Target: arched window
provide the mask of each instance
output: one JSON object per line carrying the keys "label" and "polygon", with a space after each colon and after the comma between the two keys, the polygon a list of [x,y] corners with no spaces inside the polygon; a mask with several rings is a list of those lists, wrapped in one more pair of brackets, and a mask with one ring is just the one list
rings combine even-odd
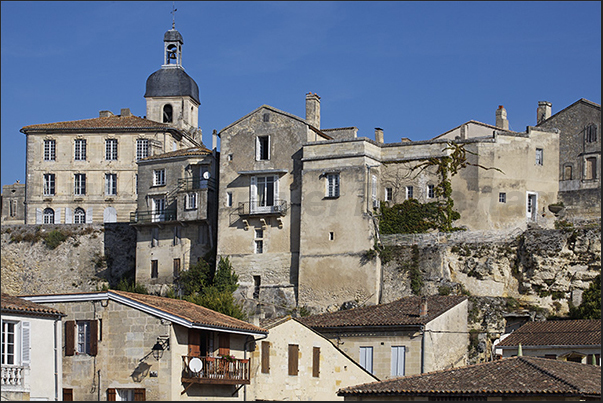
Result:
{"label": "arched window", "polygon": [[43,213],[43,223],[46,224],[54,224],[54,219],[55,215],[54,210],[50,208],[46,208]]}
{"label": "arched window", "polygon": [[86,215],[85,210],[79,207],[75,209],[74,216],[74,223],[77,224],[84,224],[86,221]]}
{"label": "arched window", "polygon": [[171,123],[173,120],[173,110],[171,105],[170,104],[166,104],[163,109],[163,123]]}

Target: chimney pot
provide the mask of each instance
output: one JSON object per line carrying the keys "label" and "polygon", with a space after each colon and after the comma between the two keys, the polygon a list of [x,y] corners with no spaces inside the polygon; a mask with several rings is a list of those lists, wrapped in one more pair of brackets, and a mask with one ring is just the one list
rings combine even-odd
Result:
{"label": "chimney pot", "polygon": [[120,113],[122,117],[127,117],[132,116],[132,114],[129,108],[122,108]]}
{"label": "chimney pot", "polygon": [[427,315],[428,311],[427,297],[423,296],[421,297],[420,308],[420,316],[423,317]]}
{"label": "chimney pot", "polygon": [[500,128],[504,130],[509,130],[509,123],[507,117],[507,113],[505,109],[502,105],[499,105],[499,107],[496,111],[496,127]]}
{"label": "chimney pot", "polygon": [[375,128],[375,141],[378,143],[384,143],[384,136],[383,129],[379,128]]}
{"label": "chimney pot", "polygon": [[544,101],[539,101],[538,103],[537,114],[537,124],[539,124],[550,117],[551,115],[552,105],[550,102]]}
{"label": "chimney pot", "polygon": [[114,115],[111,111],[107,110],[103,110],[99,111],[99,117],[107,117],[114,116]]}
{"label": "chimney pot", "polygon": [[306,122],[310,125],[320,130],[320,97],[315,93],[310,92],[306,94]]}

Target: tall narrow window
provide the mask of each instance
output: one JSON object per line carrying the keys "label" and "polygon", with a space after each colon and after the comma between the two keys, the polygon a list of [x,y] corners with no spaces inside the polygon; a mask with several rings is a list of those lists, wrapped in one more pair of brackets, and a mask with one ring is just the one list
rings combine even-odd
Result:
{"label": "tall narrow window", "polygon": [[250,178],[251,183],[250,188],[250,192],[251,204],[250,209],[252,213],[266,213],[274,211],[278,197],[278,176],[271,175],[269,176],[254,176]]}
{"label": "tall narrow window", "polygon": [[44,140],[44,160],[47,161],[55,161],[56,159],[56,141],[54,140]]}
{"label": "tall narrow window", "polygon": [[586,127],[585,134],[585,138],[587,143],[597,142],[597,127],[595,124],[591,124]]}
{"label": "tall narrow window", "polygon": [[385,190],[385,201],[392,201],[393,199],[393,188],[389,187],[386,187]]}
{"label": "tall narrow window", "polygon": [[86,222],[86,215],[85,210],[79,207],[75,209],[74,214],[74,223],[77,224],[85,224]]}
{"label": "tall narrow window", "polygon": [[158,260],[151,260],[151,278],[158,278]]}
{"label": "tall narrow window", "polygon": [[364,369],[372,374],[373,372],[373,347],[367,347],[361,346],[360,349],[360,356],[359,358],[360,366],[364,368]]}
{"label": "tall narrow window", "polygon": [[256,160],[270,160],[270,136],[258,136],[256,139]]}
{"label": "tall narrow window", "polygon": [[173,119],[173,109],[171,105],[170,104],[166,104],[163,108],[163,123],[172,123]]}
{"label": "tall narrow window", "polygon": [[262,341],[261,346],[261,372],[267,374],[270,372],[270,368],[269,364],[270,362],[270,342],[266,341]]}
{"label": "tall narrow window", "polygon": [[320,347],[313,347],[312,368],[312,376],[315,377],[319,377],[320,373]]}
{"label": "tall narrow window", "polygon": [[504,192],[500,192],[499,195],[499,203],[506,203],[506,193]]}
{"label": "tall narrow window", "polygon": [[405,356],[406,346],[391,346],[391,377],[405,376]]}
{"label": "tall narrow window", "polygon": [[173,276],[174,278],[178,278],[180,277],[181,267],[181,259],[179,258],[174,258],[173,261]]}
{"label": "tall narrow window", "polygon": [[414,196],[414,190],[413,186],[406,186],[406,199],[412,199]]}
{"label": "tall narrow window", "polygon": [[261,280],[261,276],[253,276],[254,284],[253,300],[254,299],[259,299],[260,291]]}
{"label": "tall narrow window", "polygon": [[289,344],[288,347],[288,375],[297,376],[298,374],[298,368],[299,350],[299,346],[294,344]]}
{"label": "tall narrow window", "polygon": [[263,230],[261,229],[256,229],[255,232],[255,252],[256,254],[260,254],[264,252],[263,234]]}
{"label": "tall narrow window", "polygon": [[118,160],[117,147],[118,144],[117,139],[106,139],[105,142],[105,159],[108,160]]}
{"label": "tall narrow window", "polygon": [[179,245],[181,242],[181,227],[179,226],[175,226],[173,230],[173,245]]}
{"label": "tall narrow window", "polygon": [[153,211],[152,221],[154,222],[165,221],[165,198],[160,197],[162,198],[154,198],[153,201],[153,207],[152,211]]}
{"label": "tall narrow window", "polygon": [[427,197],[430,198],[434,198],[435,196],[435,186],[433,184],[429,184],[428,187]]}
{"label": "tall narrow window", "polygon": [[76,139],[75,142],[74,160],[79,161],[87,160],[86,159],[86,140],[84,139]]}
{"label": "tall narrow window", "polygon": [[165,185],[165,169],[161,169],[159,170],[154,170],[153,173],[153,186],[161,186]]}
{"label": "tall narrow window", "polygon": [[74,191],[75,195],[85,195],[86,193],[86,174],[75,174],[74,177],[75,178]]}
{"label": "tall narrow window", "polygon": [[326,197],[333,198],[339,197],[340,193],[340,177],[338,173],[330,173],[332,174],[327,174],[327,182]]}
{"label": "tall narrow window", "polygon": [[17,201],[15,200],[11,200],[9,204],[9,213],[10,217],[15,217],[17,212]]}
{"label": "tall narrow window", "polygon": [[536,148],[536,156],[535,161],[536,165],[543,165],[543,149],[541,148]]}
{"label": "tall narrow window", "polygon": [[137,139],[136,144],[136,160],[139,160],[145,158],[149,156],[149,143],[148,139]]}
{"label": "tall narrow window", "polygon": [[90,325],[90,321],[76,321],[77,329],[77,348],[76,350],[78,354],[90,354],[90,340],[91,336]]}
{"label": "tall narrow window", "polygon": [[105,194],[108,195],[116,195],[117,193],[117,174],[105,174]]}
{"label": "tall narrow window", "polygon": [[563,180],[572,180],[573,178],[572,166],[570,165],[565,165],[563,171]]}
{"label": "tall narrow window", "polygon": [[159,228],[152,228],[151,231],[151,247],[153,247],[158,246],[159,238]]}
{"label": "tall narrow window", "polygon": [[586,158],[585,177],[586,180],[591,180],[596,179],[596,167],[597,161],[596,157],[588,157],[590,158]]}
{"label": "tall narrow window", "polygon": [[43,177],[44,182],[43,185],[43,195],[46,196],[54,196],[55,194],[55,174],[44,174]]}
{"label": "tall narrow window", "polygon": [[231,192],[227,192],[226,197],[226,206],[228,207],[232,207],[233,205],[233,193]]}
{"label": "tall narrow window", "polygon": [[46,224],[54,224],[55,218],[55,214],[53,209],[51,208],[45,208],[43,212],[43,223]]}
{"label": "tall narrow window", "polygon": [[12,365],[17,364],[16,359],[16,347],[17,349],[16,341],[16,328],[19,322],[11,322],[2,320],[2,332],[1,365]]}
{"label": "tall narrow window", "polygon": [[185,195],[185,209],[192,210],[197,209],[197,194],[193,192],[194,193],[189,193]]}
{"label": "tall narrow window", "polygon": [[372,200],[373,208],[378,208],[379,206],[378,200],[377,197],[377,177],[376,175],[372,175],[371,180],[371,198]]}

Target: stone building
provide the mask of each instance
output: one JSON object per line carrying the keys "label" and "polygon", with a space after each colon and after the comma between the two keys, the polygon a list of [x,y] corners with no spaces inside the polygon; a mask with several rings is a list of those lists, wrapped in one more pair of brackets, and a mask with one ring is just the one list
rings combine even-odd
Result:
{"label": "stone building", "polygon": [[164,35],[165,54],[163,67],[148,78],[146,88],[147,116],[143,118],[133,116],[128,108],[122,109],[120,116],[108,111],[100,111],[98,118],[24,126],[20,131],[26,135],[26,199],[25,224],[60,224],[129,222],[129,214],[137,208],[137,161],[153,155],[201,145],[201,132],[197,128],[199,99],[197,84],[185,73],[181,63],[183,37],[173,28]]}
{"label": "stone building", "polygon": [[559,201],[564,203],[565,209],[564,214],[569,218],[599,218],[601,211],[601,106],[583,98],[551,116],[552,103],[544,101],[538,102],[537,117],[537,128],[559,131]]}
{"label": "stone building", "polygon": [[138,207],[131,217],[131,222],[137,230],[136,263],[137,261],[136,283],[145,285],[152,292],[163,292],[161,286],[172,284],[178,279],[180,272],[195,263],[215,246],[217,230],[217,153],[202,147],[194,147],[148,157],[139,161],[139,184]]}
{"label": "stone building", "polygon": [[2,211],[1,216],[2,224],[23,224],[25,215],[25,185],[17,181],[11,185],[4,185],[2,188]]}

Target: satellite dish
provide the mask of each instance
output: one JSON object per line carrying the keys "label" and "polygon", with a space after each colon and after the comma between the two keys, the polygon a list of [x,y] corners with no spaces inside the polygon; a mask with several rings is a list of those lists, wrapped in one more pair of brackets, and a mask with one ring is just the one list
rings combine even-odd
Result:
{"label": "satellite dish", "polygon": [[189,369],[194,373],[197,373],[201,371],[203,367],[203,363],[199,358],[195,357],[191,359],[188,365]]}
{"label": "satellite dish", "polygon": [[210,174],[209,171],[205,171],[202,176],[203,176],[204,179],[207,180],[210,178]]}

